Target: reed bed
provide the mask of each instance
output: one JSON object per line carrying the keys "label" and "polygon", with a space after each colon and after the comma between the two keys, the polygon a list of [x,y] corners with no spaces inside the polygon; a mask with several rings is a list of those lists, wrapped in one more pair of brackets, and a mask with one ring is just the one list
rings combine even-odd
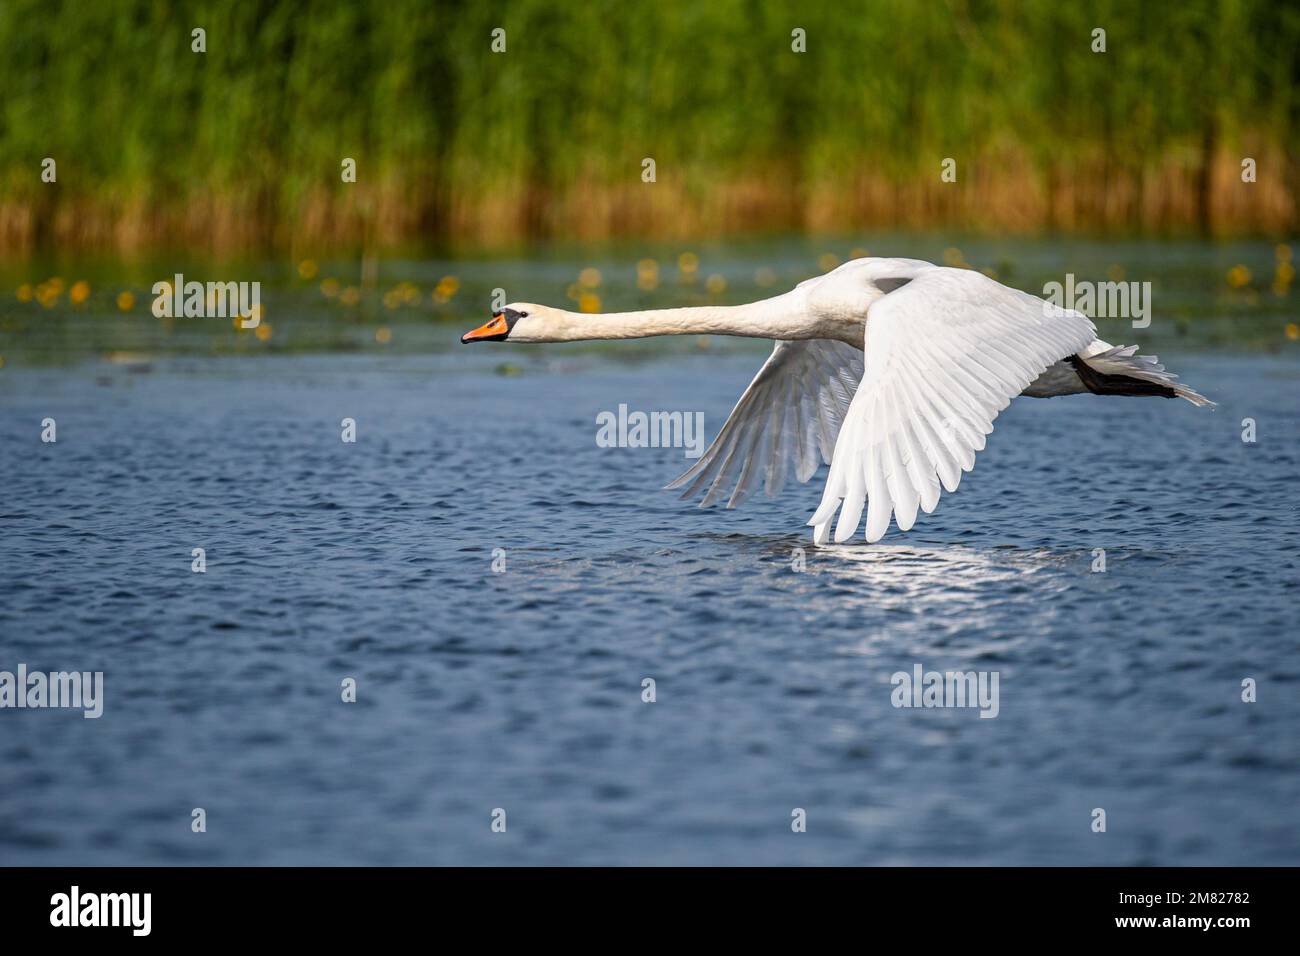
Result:
{"label": "reed bed", "polygon": [[[54,245],[128,250],[173,245],[213,251],[382,246],[421,240],[509,243],[550,236],[690,238],[743,233],[895,227],[1130,234],[1287,235],[1298,225],[1300,7],[1263,0],[1061,3],[1056,0],[881,0],[855,5],[829,0],[660,0],[653,2],[523,0],[196,2],[6,0],[0,16],[0,248],[15,253]],[[40,181],[45,157],[57,162],[57,183]],[[945,157],[957,162],[956,183],[939,178]],[[1256,160],[1257,181],[1240,181],[1245,157]],[[806,53],[791,51],[793,29],[806,30]],[[358,164],[355,184],[340,177],[344,157]],[[1092,52],[1094,28],[1106,29],[1106,53]],[[195,27],[206,30],[206,53],[190,49]],[[495,28],[506,30],[506,53],[491,52]],[[641,179],[645,158],[655,160],[655,182]]]}

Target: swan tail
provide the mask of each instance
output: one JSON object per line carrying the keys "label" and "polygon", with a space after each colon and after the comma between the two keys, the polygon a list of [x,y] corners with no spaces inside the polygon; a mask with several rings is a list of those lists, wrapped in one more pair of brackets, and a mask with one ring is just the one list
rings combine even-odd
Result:
{"label": "swan tail", "polygon": [[1154,355],[1138,355],[1136,346],[1116,346],[1086,357],[1078,355],[1070,356],[1069,360],[1088,391],[1100,395],[1155,396],[1170,398],[1182,398],[1198,406],[1213,406],[1217,404],[1177,380],[1178,376],[1166,370]]}

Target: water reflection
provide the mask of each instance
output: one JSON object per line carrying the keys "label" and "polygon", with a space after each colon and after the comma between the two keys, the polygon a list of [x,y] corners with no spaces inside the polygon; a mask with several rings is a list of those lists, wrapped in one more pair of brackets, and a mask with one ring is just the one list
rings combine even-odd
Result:
{"label": "water reflection", "polygon": [[[1081,564],[1080,554],[1044,548],[980,548],[962,545],[877,544],[873,546],[834,546],[817,549],[809,567],[810,572],[831,580],[827,600],[891,619],[893,628],[928,636],[926,643],[950,643],[949,638],[967,633],[984,635],[980,645],[965,645],[960,653],[975,654],[1008,647],[1006,641],[1013,636],[1049,629],[1060,613],[1050,596],[1071,586],[1062,573]],[[870,637],[853,643],[854,653],[868,652],[883,641]],[[1009,609],[1016,624],[1013,634],[1005,633]],[[990,643],[989,633],[999,636]]]}

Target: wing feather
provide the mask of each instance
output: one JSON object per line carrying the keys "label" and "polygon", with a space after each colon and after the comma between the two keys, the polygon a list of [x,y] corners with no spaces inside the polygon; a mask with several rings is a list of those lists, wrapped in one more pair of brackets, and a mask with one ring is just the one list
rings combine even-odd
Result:
{"label": "wing feather", "polygon": [[937,506],[941,488],[955,492],[963,472],[971,471],[998,414],[1048,366],[1087,347],[1097,336],[1090,319],[1075,311],[1046,308],[1041,299],[1005,287],[974,271],[934,267],[917,270],[911,281],[875,301],[867,311],[863,376],[836,437],[831,467],[819,508],[810,520],[817,541],[825,541],[830,520],[839,512],[834,534],[836,542],[853,537],[866,510],[865,539],[874,542],[884,536],[892,516],[904,531],[912,526],[919,510],[929,513]]}
{"label": "wing feather", "polygon": [[769,499],[779,494],[791,473],[802,483],[812,478],[823,461],[829,463],[844,418],[864,370],[863,352],[838,340],[777,341],[772,353],[736,404],[713,442],[689,469],[666,487],[672,489],[685,487],[682,498],[692,498],[705,489],[701,507],[712,505],[729,492],[727,507],[736,507],[761,487]]}

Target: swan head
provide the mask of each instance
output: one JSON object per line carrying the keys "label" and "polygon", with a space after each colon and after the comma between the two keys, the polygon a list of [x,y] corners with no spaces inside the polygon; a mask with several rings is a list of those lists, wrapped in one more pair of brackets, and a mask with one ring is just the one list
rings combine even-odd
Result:
{"label": "swan head", "polygon": [[530,303],[512,303],[495,312],[489,322],[464,334],[460,339],[463,344],[474,342],[499,341],[530,342],[547,341],[546,332],[550,322],[560,316],[559,310]]}

